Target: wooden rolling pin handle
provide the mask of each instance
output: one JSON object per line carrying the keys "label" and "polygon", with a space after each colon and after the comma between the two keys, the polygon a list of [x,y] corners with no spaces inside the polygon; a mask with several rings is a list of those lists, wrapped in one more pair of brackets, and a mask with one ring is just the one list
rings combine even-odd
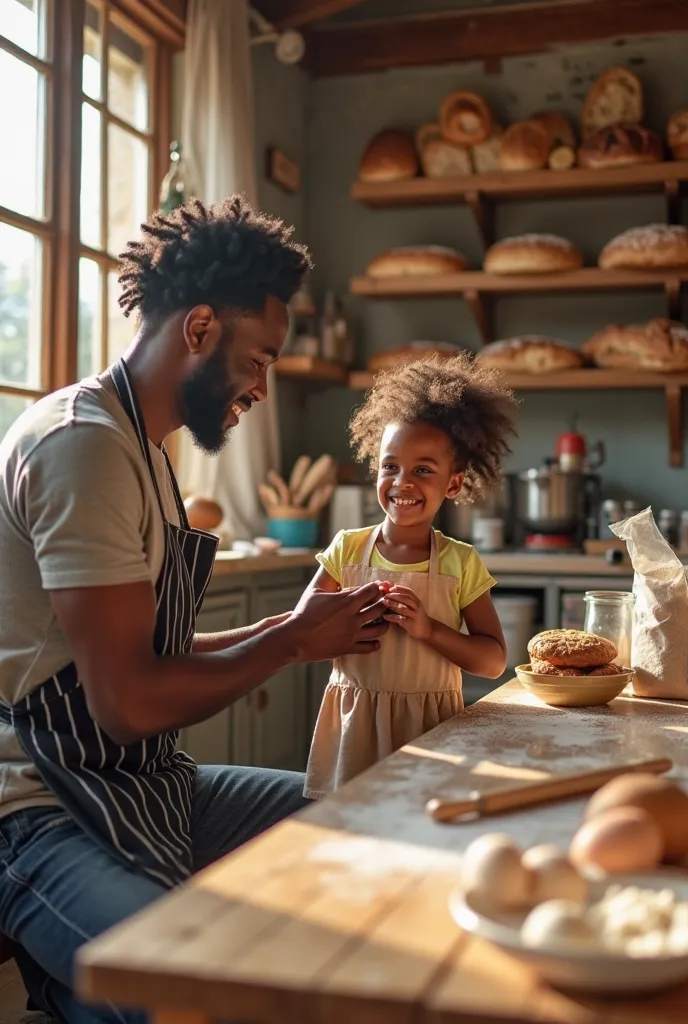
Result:
{"label": "wooden rolling pin handle", "polygon": [[474,791],[465,798],[457,801],[445,801],[435,798],[426,803],[426,811],[436,822],[448,822],[470,813],[485,816],[586,793],[593,791],[619,775],[639,772],[657,774],[665,773],[671,769],[672,763],[667,757],[564,776],[555,777],[519,787],[511,787],[484,794]]}

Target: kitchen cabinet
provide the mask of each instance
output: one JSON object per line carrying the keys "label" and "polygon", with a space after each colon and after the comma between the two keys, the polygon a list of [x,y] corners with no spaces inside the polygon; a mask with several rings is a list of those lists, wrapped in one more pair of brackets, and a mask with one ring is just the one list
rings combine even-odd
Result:
{"label": "kitchen cabinet", "polygon": [[[233,763],[232,738],[232,723],[234,708],[229,707],[204,722],[182,729],[180,733],[179,746],[198,762],[208,764],[224,764]],[[220,595],[207,596],[197,622],[197,631],[207,633],[227,631],[245,626],[248,622],[248,595],[244,590]]]}
{"label": "kitchen cabinet", "polygon": [[[296,665],[285,668],[235,705],[233,720],[233,742],[235,756],[241,763],[299,771],[304,769],[309,737],[307,726],[307,666]],[[280,614],[293,608],[301,596],[304,586],[285,586],[257,590],[252,601],[251,614],[254,621]]]}

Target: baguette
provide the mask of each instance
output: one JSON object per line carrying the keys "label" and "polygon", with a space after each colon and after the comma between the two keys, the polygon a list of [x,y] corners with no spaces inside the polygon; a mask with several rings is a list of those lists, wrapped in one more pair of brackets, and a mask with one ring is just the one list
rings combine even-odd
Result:
{"label": "baguette", "polygon": [[278,494],[280,503],[287,506],[290,502],[291,498],[288,486],[281,476],[271,469],[267,474],[267,481]]}
{"label": "baguette", "polygon": [[317,488],[329,482],[335,466],[334,461],[329,455],[323,455],[311,465],[304,478],[300,487],[294,497],[294,503],[298,506],[302,506]]}
{"label": "baguette", "polygon": [[335,485],[331,483],[318,487],[312,494],[307,505],[308,511],[314,514],[319,514],[328,504],[334,492]]}
{"label": "baguette", "polygon": [[299,489],[310,466],[312,461],[310,457],[306,455],[302,455],[295,462],[289,481],[289,488],[292,499]]}
{"label": "baguette", "polygon": [[258,490],[259,496],[267,514],[270,515],[271,510],[278,506],[280,503],[280,499],[278,493],[272,488],[266,484],[258,484]]}

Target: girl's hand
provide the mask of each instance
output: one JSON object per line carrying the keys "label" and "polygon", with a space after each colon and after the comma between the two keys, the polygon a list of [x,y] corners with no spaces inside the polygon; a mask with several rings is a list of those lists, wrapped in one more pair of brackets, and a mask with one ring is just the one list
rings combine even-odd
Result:
{"label": "girl's hand", "polygon": [[432,630],[432,623],[424,608],[422,603],[413,590],[407,587],[394,585],[390,590],[384,600],[389,609],[384,617],[386,621],[396,624],[414,638],[422,640],[429,640]]}

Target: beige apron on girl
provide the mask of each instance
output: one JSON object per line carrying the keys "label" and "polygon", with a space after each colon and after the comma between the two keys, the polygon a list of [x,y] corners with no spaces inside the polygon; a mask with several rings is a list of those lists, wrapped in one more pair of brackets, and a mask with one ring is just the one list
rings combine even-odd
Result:
{"label": "beige apron on girl", "polygon": [[[305,796],[314,800],[325,795],[402,746],[463,710],[461,669],[421,641],[410,636],[393,623],[381,640],[380,651],[366,655],[348,655],[335,660],[316,723],[306,774]],[[460,581],[454,576],[440,575],[436,530],[431,530],[431,548],[428,572],[399,572],[371,565],[371,559],[380,530],[380,525],[372,530],[359,564],[342,566],[341,589],[357,587],[373,581],[386,581],[413,589],[429,616],[457,630],[462,626],[456,596]]]}

